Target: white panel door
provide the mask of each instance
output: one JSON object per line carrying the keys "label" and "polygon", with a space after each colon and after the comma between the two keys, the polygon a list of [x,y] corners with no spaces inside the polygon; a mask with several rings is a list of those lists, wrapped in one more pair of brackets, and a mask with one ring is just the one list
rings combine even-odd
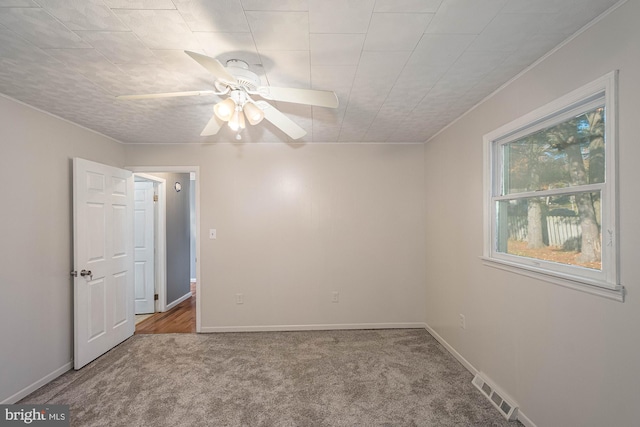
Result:
{"label": "white panel door", "polygon": [[77,275],[74,279],[74,368],[79,369],[132,335],[135,329],[134,306],[133,204],[133,177],[132,172],[74,157],[73,165],[74,171],[73,187],[74,195],[74,268]]}
{"label": "white panel door", "polygon": [[134,234],[135,280],[135,314],[153,313],[155,304],[154,297],[155,292],[154,235],[154,183],[146,181],[144,182],[135,182]]}

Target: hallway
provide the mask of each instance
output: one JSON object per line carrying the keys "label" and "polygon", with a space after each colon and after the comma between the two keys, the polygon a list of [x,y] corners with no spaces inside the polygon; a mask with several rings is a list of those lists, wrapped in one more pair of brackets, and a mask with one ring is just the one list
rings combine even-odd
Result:
{"label": "hallway", "polygon": [[195,282],[191,284],[191,290],[192,296],[167,312],[157,313],[137,324],[135,330],[135,334],[153,334],[176,333],[196,333],[196,286]]}

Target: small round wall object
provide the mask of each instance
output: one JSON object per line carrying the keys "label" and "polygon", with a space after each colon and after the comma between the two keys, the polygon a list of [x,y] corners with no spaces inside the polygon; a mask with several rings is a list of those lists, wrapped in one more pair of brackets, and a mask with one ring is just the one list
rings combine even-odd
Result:
{"label": "small round wall object", "polygon": [[180,192],[182,188],[181,183],[179,182],[175,182],[174,187],[174,188],[176,192]]}

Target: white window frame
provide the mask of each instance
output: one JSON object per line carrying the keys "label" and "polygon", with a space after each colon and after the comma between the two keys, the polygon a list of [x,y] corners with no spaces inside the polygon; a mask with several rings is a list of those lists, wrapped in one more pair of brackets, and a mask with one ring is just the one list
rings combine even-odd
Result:
{"label": "white window frame", "polygon": [[[498,268],[619,301],[624,301],[625,292],[619,281],[617,213],[617,159],[616,155],[617,135],[617,71],[614,71],[483,136],[484,146],[484,240],[483,260],[485,265]],[[524,197],[545,196],[552,192],[563,194],[574,191],[571,187],[557,190],[535,191],[528,193],[518,193],[517,197],[501,195],[501,154],[503,145],[540,130],[561,122],[604,103],[606,113],[605,128],[605,182],[601,184],[591,184],[580,186],[580,191],[601,191],[602,261],[601,270],[597,270],[504,253],[497,251],[497,219],[496,202],[502,199],[511,199]]]}

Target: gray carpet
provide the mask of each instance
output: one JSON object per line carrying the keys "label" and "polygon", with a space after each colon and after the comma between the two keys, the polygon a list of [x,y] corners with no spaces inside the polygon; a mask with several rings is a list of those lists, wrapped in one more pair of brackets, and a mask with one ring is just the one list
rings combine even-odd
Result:
{"label": "gray carpet", "polygon": [[472,377],[425,329],[388,330],[191,334],[136,335],[79,371],[70,371],[27,397],[21,403],[70,404],[72,426],[511,426],[518,426],[518,422],[508,423],[471,384]]}

